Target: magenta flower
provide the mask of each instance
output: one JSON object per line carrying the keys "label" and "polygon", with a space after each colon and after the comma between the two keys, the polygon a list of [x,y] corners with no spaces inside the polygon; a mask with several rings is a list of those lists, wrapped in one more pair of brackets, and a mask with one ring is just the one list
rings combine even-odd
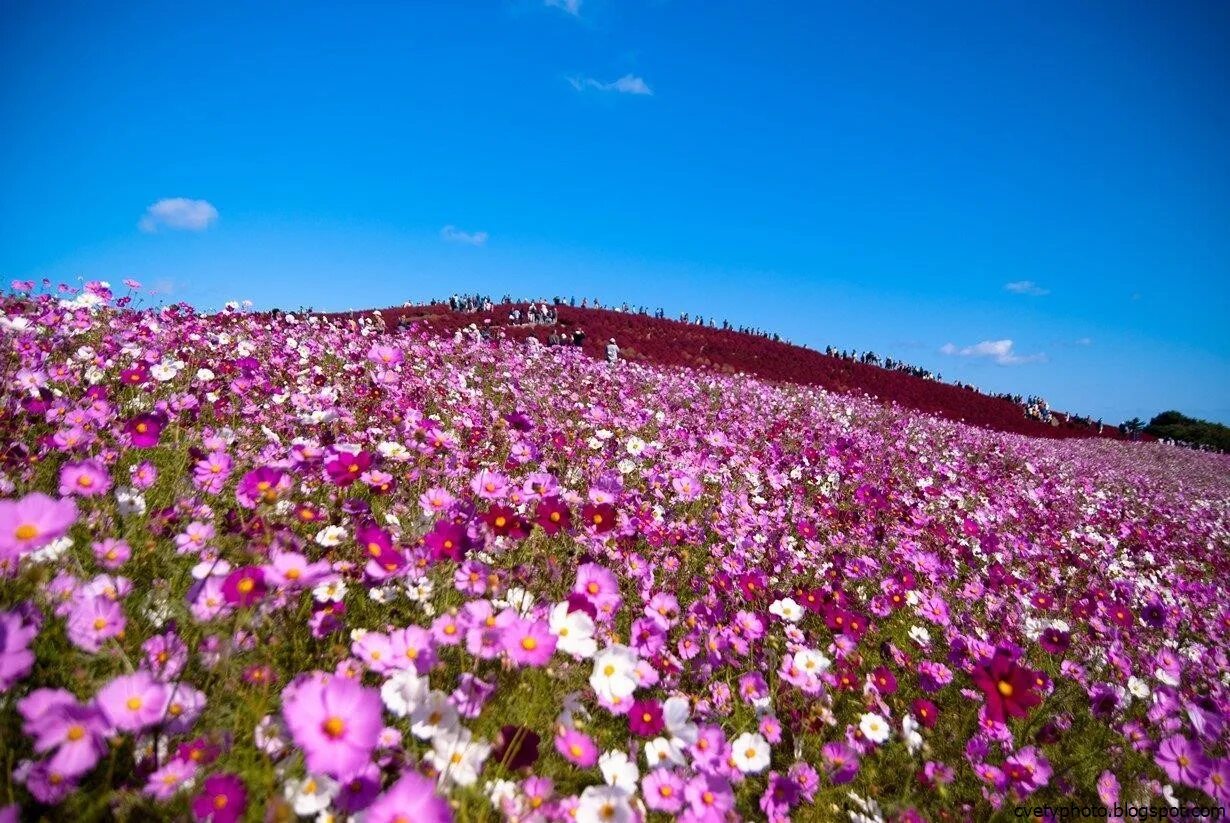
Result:
{"label": "magenta flower", "polygon": [[463,560],[470,546],[469,538],[464,527],[446,520],[442,520],[437,522],[432,531],[424,536],[424,544],[431,553],[432,559],[438,561],[446,559],[456,562]]}
{"label": "magenta flower", "polygon": [[198,768],[197,764],[193,761],[180,759],[172,759],[159,769],[150,774],[146,782],[143,792],[160,801],[169,800],[183,788],[185,784],[195,776]]}
{"label": "magenta flower", "polygon": [[370,761],[382,728],[382,703],[379,693],[348,678],[318,672],[294,683],[283,692],[283,718],[296,744],[303,750],[308,770],[343,779],[358,772]]}
{"label": "magenta flower", "polygon": [[501,631],[505,652],[514,663],[527,666],[544,666],[549,662],[557,644],[557,637],[551,633],[547,624],[537,621],[516,618]]}
{"label": "magenta flower", "polygon": [[262,567],[256,566],[245,566],[234,570],[228,574],[223,583],[222,591],[228,605],[249,606],[261,600],[267,592],[267,587],[264,581],[264,571]]}
{"label": "magenta flower", "polygon": [[157,445],[166,421],[162,415],[155,413],[142,413],[131,419],[124,427],[124,433],[128,436],[130,444],[136,448],[149,448]]}
{"label": "magenta flower", "polygon": [[192,813],[197,821],[207,821],[211,823],[233,823],[242,817],[247,808],[247,792],[243,781],[234,774],[225,773],[211,776],[205,780],[200,792],[193,800],[191,805]]}
{"label": "magenta flower", "polygon": [[111,488],[112,482],[108,472],[101,462],[91,459],[83,461],[68,463],[61,468],[59,491],[62,496],[77,495],[85,497],[92,497],[104,494]]}
{"label": "magenta flower", "polygon": [[598,750],[592,739],[583,733],[574,729],[569,729],[558,735],[555,739],[555,749],[568,761],[583,768],[591,768],[598,760]]}
{"label": "magenta flower", "polygon": [[147,672],[138,669],[136,673],[118,676],[99,691],[95,701],[112,727],[120,731],[137,732],[157,724],[162,720],[168,703],[169,691],[166,685],[156,680]]}
{"label": "magenta flower", "polygon": [[987,716],[997,722],[1004,722],[1006,716],[1022,717],[1041,702],[1041,696],[1036,693],[1037,684],[1034,672],[1018,665],[1007,649],[997,649],[990,662],[975,669],[972,676],[975,683],[982,691],[986,699]]}
{"label": "magenta flower", "polygon": [[112,570],[117,569],[125,563],[131,557],[131,549],[125,541],[112,538],[93,543],[92,549],[95,557],[99,564],[105,568]]}
{"label": "magenta flower", "polygon": [[364,813],[364,823],[451,823],[453,817],[448,803],[436,793],[435,782],[413,771],[408,771],[386,791],[374,800]]}
{"label": "magenta flower", "polygon": [[630,728],[633,733],[647,738],[656,736],[664,727],[663,713],[661,707],[657,701],[650,699],[634,701],[628,715]]}
{"label": "magenta flower", "polygon": [[246,508],[255,508],[259,502],[272,503],[277,501],[280,494],[290,489],[292,484],[291,477],[280,469],[269,467],[261,467],[246,473],[241,479],[236,490],[236,497],[239,503]]}
{"label": "magenta flower", "polygon": [[344,487],[349,485],[358,480],[362,473],[372,466],[373,459],[371,454],[361,451],[355,454],[347,452],[337,452],[332,459],[325,462],[324,467],[329,478],[334,484]]}
{"label": "magenta flower", "polygon": [[65,535],[77,519],[77,509],[75,501],[70,498],[56,500],[42,493],[35,492],[15,501],[0,501],[0,565],[10,558],[16,558],[38,549]]}

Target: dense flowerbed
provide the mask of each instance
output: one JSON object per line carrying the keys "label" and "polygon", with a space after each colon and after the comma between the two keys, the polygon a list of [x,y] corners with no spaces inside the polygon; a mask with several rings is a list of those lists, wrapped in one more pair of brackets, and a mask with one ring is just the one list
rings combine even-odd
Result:
{"label": "dense flowerbed", "polygon": [[1023,803],[1212,806],[1230,799],[1227,567],[1230,462],[1151,444],[1041,440],[996,433],[805,387],[627,363],[614,368],[577,352],[299,318],[119,307],[101,283],[70,301],[45,296],[4,298],[3,474],[0,489],[0,743],[4,764],[0,819],[361,819],[367,822],[503,819],[528,821],[985,820]]}
{"label": "dense flowerbed", "polygon": [[[774,381],[818,386],[845,394],[864,394],[911,409],[1001,431],[1044,437],[1121,437],[1114,425],[1106,426],[1100,434],[1096,428],[1065,421],[1056,427],[1026,417],[1021,405],[970,389],[825,354],[808,348],[753,335],[612,310],[560,306],[560,327],[565,333],[579,327],[587,332],[584,349],[602,359],[607,339],[614,337],[620,344],[622,356],[635,362],[695,368],[727,374],[746,373]],[[454,312],[441,305],[383,309],[379,314],[393,327],[404,318],[421,322],[436,330],[451,333],[470,324],[487,325],[516,340],[533,335],[545,343],[550,327],[511,325],[507,319],[511,308],[525,309],[527,304],[500,305],[490,312]]]}

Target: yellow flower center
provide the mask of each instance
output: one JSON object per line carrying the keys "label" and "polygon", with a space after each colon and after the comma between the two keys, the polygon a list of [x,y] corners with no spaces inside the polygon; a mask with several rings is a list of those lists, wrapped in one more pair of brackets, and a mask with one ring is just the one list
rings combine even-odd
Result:
{"label": "yellow flower center", "polygon": [[1006,698],[1012,696],[1014,692],[1014,688],[1010,682],[1004,681],[1000,681],[997,685],[997,689],[1002,696]]}
{"label": "yellow flower center", "polygon": [[134,712],[138,710],[142,707],[143,703],[141,698],[137,696],[132,696],[126,701],[126,705],[129,710]]}
{"label": "yellow flower center", "polygon": [[237,584],[238,591],[243,594],[248,594],[254,589],[255,583],[253,579],[248,577],[243,577]]}
{"label": "yellow flower center", "polygon": [[25,523],[17,526],[14,532],[15,537],[19,540],[27,541],[36,538],[39,534],[38,527],[32,524]]}
{"label": "yellow flower center", "polygon": [[345,723],[342,718],[335,716],[331,716],[325,720],[322,726],[322,731],[329,737],[335,740],[340,738],[345,733]]}
{"label": "yellow flower center", "polygon": [[66,735],[68,740],[73,742],[81,740],[85,735],[85,730],[83,726],[79,725],[73,725],[68,728]]}
{"label": "yellow flower center", "polygon": [[532,651],[537,648],[538,644],[537,640],[535,638],[527,636],[521,640],[521,644],[522,648],[528,651]]}

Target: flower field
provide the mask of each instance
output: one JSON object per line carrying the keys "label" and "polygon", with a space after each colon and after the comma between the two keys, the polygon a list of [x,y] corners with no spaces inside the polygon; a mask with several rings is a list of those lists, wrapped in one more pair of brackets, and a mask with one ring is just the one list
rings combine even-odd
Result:
{"label": "flower field", "polygon": [[1221,806],[1230,801],[1230,573],[1230,458],[1148,444],[999,433],[857,397],[708,370],[596,361],[575,348],[538,348],[294,315],[200,314],[183,305],[137,311],[94,283],[83,298],[1,297],[5,365],[0,437],[0,819],[479,821],[948,821],[1013,819],[1016,804]]}
{"label": "flower field", "polygon": [[[1006,399],[943,382],[934,381],[864,363],[831,356],[809,348],[759,336],[615,310],[558,306],[561,331],[583,328],[588,334],[584,348],[594,356],[602,359],[607,338],[615,337],[621,348],[621,357],[640,363],[702,369],[728,375],[746,373],[772,381],[818,386],[845,394],[866,395],[910,409],[1005,432],[1052,438],[1100,436],[1119,439],[1118,430],[1111,424],[1099,435],[1096,428],[1069,423],[1054,427],[1025,417],[1021,406]],[[527,309],[528,303],[501,304],[489,312],[453,312],[441,305],[382,309],[379,313],[391,329],[404,319],[450,334],[471,324],[490,325],[508,337],[523,340],[532,335],[544,343],[550,328],[508,324],[507,317],[511,308]],[[371,313],[350,313],[341,317],[371,317]]]}

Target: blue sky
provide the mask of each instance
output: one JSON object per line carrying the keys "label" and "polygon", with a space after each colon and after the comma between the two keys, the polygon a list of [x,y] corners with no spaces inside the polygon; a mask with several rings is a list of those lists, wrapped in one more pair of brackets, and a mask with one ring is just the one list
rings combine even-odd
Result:
{"label": "blue sky", "polygon": [[137,279],[204,308],[247,297],[259,306],[372,307],[464,291],[586,295],[722,317],[779,331],[799,343],[875,349],[991,389],[1043,394],[1054,405],[1116,420],[1172,408],[1230,423],[1230,55],[1230,3],[743,3],[670,0],[455,0],[448,2],[312,4],[12,3],[0,32],[0,123],[0,277]]}

